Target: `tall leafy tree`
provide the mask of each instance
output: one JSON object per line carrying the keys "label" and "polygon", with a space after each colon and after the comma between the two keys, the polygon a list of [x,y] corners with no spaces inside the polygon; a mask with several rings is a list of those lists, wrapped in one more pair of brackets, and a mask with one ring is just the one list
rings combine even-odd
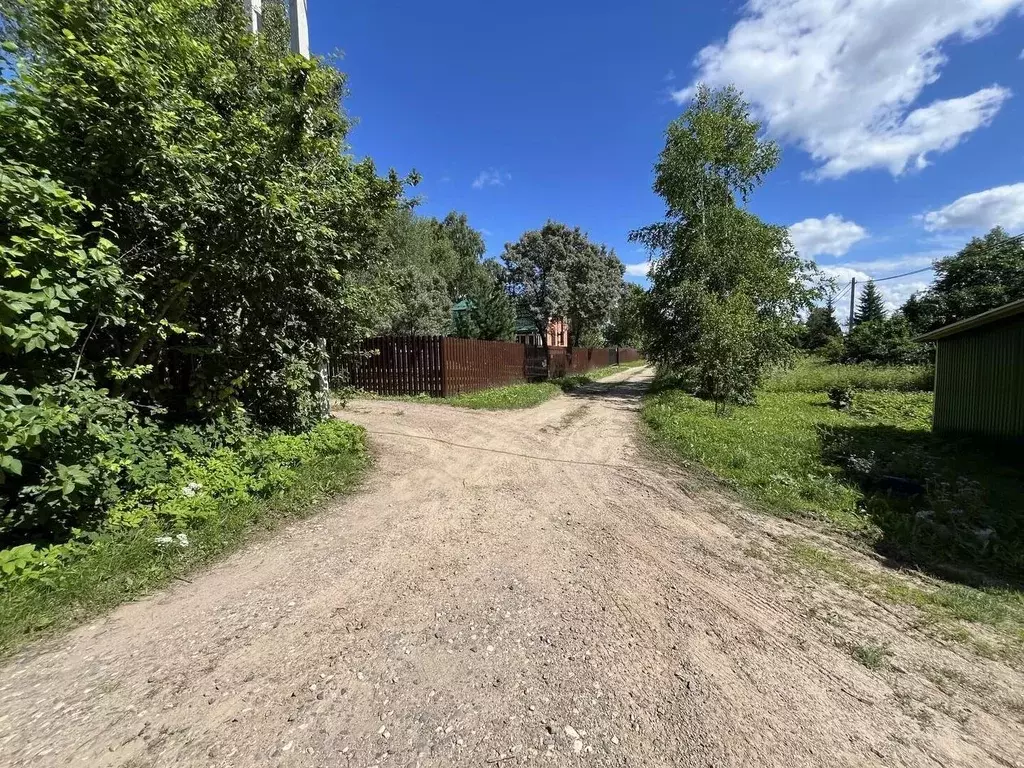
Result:
{"label": "tall leafy tree", "polygon": [[473,327],[473,337],[484,340],[511,341],[514,337],[516,321],[515,305],[507,289],[507,269],[495,259],[489,259],[481,263],[474,288],[468,296],[472,304],[470,316]]}
{"label": "tall leafy tree", "polygon": [[1002,228],[997,227],[982,237],[973,239],[956,254],[937,262],[935,266],[936,277],[931,289],[909,299],[902,310],[916,332],[923,332],[985,312],[1017,299],[1024,298],[1024,241],[1011,238]]}
{"label": "tall leafy tree", "polygon": [[858,299],[857,309],[854,319],[855,324],[882,320],[886,319],[886,314],[884,302],[874,282],[870,280],[865,286],[861,295]]}
{"label": "tall leafy tree", "polygon": [[522,316],[530,320],[541,337],[544,348],[548,346],[547,332],[552,320],[564,315],[569,288],[568,276],[564,267],[568,257],[567,251],[572,241],[572,231],[564,225],[548,221],[542,229],[529,231],[523,234],[517,242],[506,244],[502,259],[508,269],[508,284],[512,295]]}
{"label": "tall leafy tree", "polygon": [[576,346],[589,346],[600,341],[602,332],[609,321],[622,292],[624,267],[614,252],[605,246],[589,242],[584,235],[579,247],[569,252],[569,258],[565,268],[569,287],[564,315],[569,325],[569,337],[567,342],[570,349]]}
{"label": "tall leafy tree", "polygon": [[449,244],[454,260],[446,277],[448,281],[453,300],[457,300],[486,289],[493,282],[482,266],[481,261],[486,251],[482,233],[470,226],[466,214],[452,211],[436,225],[439,236]]}
{"label": "tall leafy tree", "polygon": [[388,219],[385,243],[381,257],[383,263],[376,272],[376,289],[390,297],[389,305],[378,332],[400,334],[446,334],[451,330],[454,289],[453,284],[458,268],[458,257],[450,242],[444,237],[436,220],[419,216],[406,205],[395,212]]}
{"label": "tall leafy tree", "polygon": [[666,220],[631,233],[631,239],[645,244],[657,257],[651,272],[652,285],[647,302],[648,355],[663,366],[688,374],[698,390],[722,403],[750,398],[766,367],[788,356],[797,312],[808,304],[814,292],[805,287],[813,268],[795,254],[784,228],[768,225],[741,206],[780,160],[776,144],[759,138],[760,124],[750,117],[748,106],[735,88],[714,91],[701,86],[688,110],[668,127],[665,146],[656,165],[654,189],[666,203]]}
{"label": "tall leafy tree", "polygon": [[570,328],[569,346],[602,328],[611,316],[622,282],[623,266],[614,253],[603,246],[594,243],[579,229],[549,220],[542,229],[525,233],[517,242],[506,245],[502,260],[507,264],[509,287],[522,313],[531,320],[547,347],[547,331],[553,319],[560,318],[567,320]]}

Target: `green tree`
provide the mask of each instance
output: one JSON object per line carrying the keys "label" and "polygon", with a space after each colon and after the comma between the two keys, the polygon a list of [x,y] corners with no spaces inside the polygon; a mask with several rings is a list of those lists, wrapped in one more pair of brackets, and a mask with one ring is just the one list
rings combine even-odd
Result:
{"label": "green tree", "polygon": [[795,254],[784,228],[768,225],[740,206],[779,162],[779,149],[774,143],[759,139],[760,124],[750,118],[748,106],[734,87],[713,91],[702,86],[684,115],[670,124],[658,163],[654,189],[666,202],[667,220],[631,233],[631,239],[642,243],[659,256],[652,269],[645,324],[648,356],[663,366],[689,375],[699,391],[721,403],[749,399],[767,367],[789,355],[798,311],[809,304],[814,292],[804,287],[813,270]]}
{"label": "green tree", "polygon": [[936,277],[931,289],[909,299],[902,309],[916,332],[922,333],[976,315],[1017,299],[1024,298],[1024,241],[1011,238],[1002,228],[996,227],[983,237],[973,239],[955,255],[939,260],[935,266]]}
{"label": "green tree", "polygon": [[803,345],[806,349],[817,350],[827,345],[831,339],[842,336],[842,330],[836,318],[833,303],[830,297],[825,306],[815,307],[811,309],[804,328]]}
{"label": "green tree", "polygon": [[408,206],[404,206],[389,216],[382,258],[383,263],[376,275],[376,288],[389,298],[388,309],[377,331],[382,333],[440,335],[449,333],[452,325],[452,307],[456,292],[453,284],[458,270],[458,257],[450,242],[444,237],[437,220],[419,216]]}
{"label": "green tree", "polygon": [[592,346],[599,343],[604,329],[610,320],[623,289],[624,266],[613,251],[602,245],[592,243],[583,235],[584,242],[577,248],[570,250],[565,268],[567,275],[568,289],[564,315],[569,327],[568,345],[570,349],[577,346]]}
{"label": "green tree", "polygon": [[470,295],[473,306],[471,310],[471,318],[474,328],[473,338],[498,341],[510,341],[514,338],[516,319],[515,306],[507,290],[507,269],[495,259],[488,259],[480,265],[475,287]]}
{"label": "green tree", "polygon": [[612,317],[605,333],[605,339],[609,345],[623,347],[643,348],[644,344],[643,335],[643,321],[645,308],[646,292],[642,287],[634,283],[623,283],[621,293],[613,311]]}
{"label": "green tree", "polygon": [[[466,214],[451,212],[442,220],[417,215],[408,202],[390,217],[378,266],[367,275],[386,306],[376,332],[407,334],[449,334],[469,338],[504,338],[500,317],[505,310],[501,305],[501,292],[495,289],[496,274],[481,261],[485,248],[482,234],[470,226]],[[470,310],[454,313],[452,308],[464,300],[473,306]],[[477,317],[482,312],[488,312],[488,318]]]}
{"label": "green tree", "polygon": [[441,221],[436,224],[439,236],[448,243],[455,258],[449,271],[444,274],[454,300],[485,291],[492,283],[490,276],[482,266],[481,261],[485,252],[485,244],[481,233],[469,225],[467,216],[463,213],[451,212]]}
{"label": "green tree", "polygon": [[881,365],[893,365],[920,364],[926,362],[928,354],[927,346],[913,341],[913,331],[907,319],[899,312],[889,318],[875,319],[857,323],[845,339],[842,361],[848,363],[873,363]]}
{"label": "green tree", "polygon": [[865,286],[861,295],[858,300],[854,321],[855,325],[866,322],[884,320],[886,316],[884,302],[874,282],[870,280]]}
{"label": "green tree", "polygon": [[345,151],[349,122],[340,107],[345,77],[324,63],[288,53],[286,16],[279,0],[264,4],[265,34],[248,35],[236,0],[107,0],[100,6],[91,0],[0,0],[0,15],[17,52],[15,66],[2,71],[0,87],[0,155],[29,167],[36,167],[104,213],[124,273],[137,278],[142,321],[91,334],[82,358],[91,361],[111,359],[140,376],[107,382],[133,399],[167,409],[174,419],[209,418],[244,406],[261,424],[300,430],[321,417],[313,390],[324,356],[322,339],[344,345],[372,312],[375,296],[359,290],[352,278],[366,267],[402,186],[395,174],[380,179],[370,161],[355,162]]}
{"label": "green tree", "polygon": [[509,288],[522,314],[531,320],[547,347],[547,330],[552,319],[563,318],[569,323],[569,346],[599,331],[609,320],[621,287],[624,268],[614,253],[603,246],[594,243],[579,229],[549,220],[542,229],[525,233],[518,242],[506,244],[503,260],[507,266]]}

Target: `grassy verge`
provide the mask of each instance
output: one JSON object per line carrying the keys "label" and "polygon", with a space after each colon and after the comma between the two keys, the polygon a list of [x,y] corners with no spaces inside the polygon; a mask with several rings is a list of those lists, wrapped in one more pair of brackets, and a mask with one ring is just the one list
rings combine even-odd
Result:
{"label": "grassy verge", "polygon": [[432,398],[425,395],[412,397],[401,396],[384,398],[374,395],[359,395],[376,399],[390,399],[437,404],[443,404],[470,409],[503,410],[529,408],[540,404],[560,394],[624,371],[645,365],[644,360],[592,370],[588,373],[568,376],[550,381],[518,384],[496,387],[444,398]]}
{"label": "grassy verge", "polygon": [[[179,488],[177,499],[162,493],[159,501],[139,511],[133,523],[104,530],[59,548],[59,557],[44,558],[4,573],[0,581],[0,657],[6,656],[34,638],[66,628],[155,589],[238,547],[252,534],[310,514],[320,502],[354,486],[368,461],[363,429],[339,422],[328,422],[306,436],[273,436],[245,451],[250,454],[238,463],[253,474],[240,481],[235,477],[219,489],[212,478],[202,476],[208,489],[181,491],[201,485],[193,482]],[[207,468],[221,474],[228,457],[221,454]],[[203,514],[181,515],[181,502]]]}
{"label": "grassy verge", "polygon": [[876,369],[860,381],[872,389],[856,389],[850,410],[834,410],[823,391],[864,377],[862,366],[826,366],[806,362],[801,369],[777,374],[759,394],[756,405],[737,408],[725,417],[716,417],[712,405],[673,388],[657,391],[647,397],[642,415],[654,438],[682,460],[700,462],[764,510],[792,518],[811,518],[826,529],[846,535],[899,564],[920,570],[937,579],[935,590],[916,590],[894,575],[880,581],[805,551],[794,554],[806,564],[813,565],[852,586],[859,586],[892,601],[914,605],[930,617],[995,625],[1024,644],[1024,608],[1020,590],[1024,564],[1024,526],[1019,513],[1024,506],[1024,468],[1002,447],[966,440],[945,439],[930,432],[932,393],[874,388],[890,382],[909,388],[916,374],[909,369]]}

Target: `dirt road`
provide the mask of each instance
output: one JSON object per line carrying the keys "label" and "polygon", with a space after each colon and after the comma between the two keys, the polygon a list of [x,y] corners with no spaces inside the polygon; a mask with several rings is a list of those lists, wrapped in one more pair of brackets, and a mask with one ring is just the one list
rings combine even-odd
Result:
{"label": "dirt road", "polygon": [[[898,613],[782,564],[785,537],[806,532],[738,508],[694,479],[656,465],[636,447],[636,409],[649,372],[632,371],[615,386],[599,386],[523,412],[473,412],[432,405],[377,401],[353,403],[344,416],[368,427],[380,460],[362,492],[234,556],[199,576],[15,659],[0,670],[0,764],[7,766],[256,766],[509,766],[537,764],[615,766],[1024,766],[1022,677],[1006,667],[923,637]],[[856,661],[846,645],[870,638],[892,650],[886,667],[872,671]]]}

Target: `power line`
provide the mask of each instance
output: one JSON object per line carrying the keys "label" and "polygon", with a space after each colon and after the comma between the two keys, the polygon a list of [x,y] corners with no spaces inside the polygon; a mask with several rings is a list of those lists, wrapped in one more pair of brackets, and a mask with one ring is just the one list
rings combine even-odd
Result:
{"label": "power line", "polygon": [[869,282],[877,283],[900,278],[910,276],[931,270],[934,268],[934,264],[929,265],[929,266],[909,272],[882,278],[869,278]]}
{"label": "power line", "polygon": [[829,301],[833,303],[837,302],[840,299],[850,290],[851,284],[847,283],[845,287],[840,291],[838,293],[834,293],[829,297]]}
{"label": "power line", "polygon": [[[975,252],[976,255],[981,255],[998,248],[1017,243],[1024,242],[1024,232],[981,249]],[[870,281],[876,283],[910,276],[934,269],[934,263],[926,267],[909,272],[877,279],[871,277]]]}

